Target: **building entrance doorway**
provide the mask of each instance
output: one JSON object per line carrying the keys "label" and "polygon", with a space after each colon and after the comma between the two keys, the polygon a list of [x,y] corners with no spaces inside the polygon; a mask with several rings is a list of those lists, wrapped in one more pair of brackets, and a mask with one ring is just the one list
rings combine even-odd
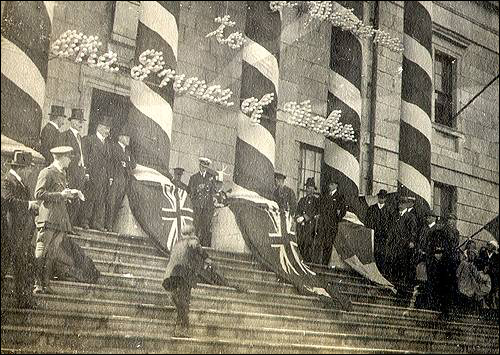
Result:
{"label": "building entrance doorway", "polygon": [[98,124],[102,116],[106,115],[112,118],[111,134],[110,138],[115,141],[122,128],[126,125],[128,119],[129,107],[130,104],[129,97],[93,88],[92,92],[91,107],[89,117],[88,135],[94,134]]}

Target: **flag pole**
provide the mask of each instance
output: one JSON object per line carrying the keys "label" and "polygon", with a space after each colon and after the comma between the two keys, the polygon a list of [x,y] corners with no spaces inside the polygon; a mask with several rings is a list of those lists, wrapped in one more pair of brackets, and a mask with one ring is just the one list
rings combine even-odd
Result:
{"label": "flag pole", "polygon": [[[484,230],[486,225],[484,225],[477,231],[470,236],[466,238],[467,239],[456,248],[459,249],[465,244],[469,241],[474,239],[473,238],[474,236],[478,234],[483,230]],[[481,240],[475,239],[473,240],[476,240],[480,241]]]}

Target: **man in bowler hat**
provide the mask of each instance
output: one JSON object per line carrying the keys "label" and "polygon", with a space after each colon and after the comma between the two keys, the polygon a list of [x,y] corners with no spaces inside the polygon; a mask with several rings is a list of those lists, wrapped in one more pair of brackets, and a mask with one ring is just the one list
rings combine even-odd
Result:
{"label": "man in bowler hat", "polygon": [[106,208],[107,204],[109,188],[112,182],[111,169],[110,147],[109,138],[112,118],[108,116],[103,116],[97,127],[95,134],[84,137],[83,142],[84,163],[87,169],[88,179],[85,186],[85,194],[87,198],[84,220],[82,226],[84,228],[91,228],[105,232]]}
{"label": "man in bowler hat", "polygon": [[299,248],[303,257],[305,262],[313,262],[313,251],[315,250],[314,245],[316,242],[316,235],[318,223],[317,222],[319,218],[319,198],[315,195],[316,187],[313,176],[307,179],[305,184],[306,190],[306,195],[299,200],[297,210],[297,216],[296,220],[297,224],[297,237]]}
{"label": "man in bowler hat", "polygon": [[123,132],[118,135],[118,141],[115,143],[111,143],[111,147],[110,151],[111,155],[110,174],[112,181],[109,191],[109,214],[106,220],[106,230],[112,230],[115,221],[120,207],[124,197],[128,190],[132,171],[136,166],[135,160],[129,148],[130,138],[126,132]]}
{"label": "man in bowler hat", "polygon": [[61,127],[63,126],[65,118],[67,117],[65,114],[65,107],[57,105],[52,105],[51,110],[48,114],[49,118],[49,122],[45,125],[41,131],[40,138],[40,153],[44,156],[47,166],[53,161],[52,153],[51,155],[50,150],[51,149],[62,144]]}
{"label": "man in bowler hat", "polygon": [[17,301],[17,306],[21,308],[33,308],[32,289],[34,272],[33,263],[32,236],[35,229],[34,220],[34,215],[38,210],[39,204],[33,199],[24,178],[29,167],[33,166],[31,154],[23,151],[15,151],[12,161],[6,163],[10,168],[1,181],[2,219],[1,252],[2,287],[4,284],[8,261],[12,261],[12,272],[14,279],[14,290]]}
{"label": "man in bowler hat", "polygon": [[55,293],[50,287],[49,282],[54,274],[57,256],[57,252],[62,241],[66,234],[72,230],[72,226],[66,206],[68,201],[77,197],[81,192],[68,188],[68,182],[66,176],[66,170],[70,164],[73,153],[73,148],[66,146],[54,147],[50,152],[53,156],[53,162],[39,173],[35,190],[35,198],[42,203],[39,208],[39,213],[35,219],[37,230],[35,254],[35,258],[37,267],[37,278],[34,293]]}
{"label": "man in bowler hat", "polygon": [[376,204],[369,207],[367,211],[366,222],[366,226],[374,230],[374,257],[377,265],[382,271],[384,267],[385,251],[385,246],[390,224],[393,219],[393,212],[386,203],[387,196],[388,192],[384,189],[381,189],[377,195],[378,200]]}
{"label": "man in bowler hat", "polygon": [[210,159],[201,157],[203,158],[199,158],[199,172],[191,176],[189,180],[188,187],[189,192],[193,207],[194,217],[194,222],[196,230],[196,235],[200,238],[201,246],[211,246],[211,225],[214,212],[213,193],[214,195],[214,178],[213,174],[209,173],[208,169],[211,163]]}
{"label": "man in bowler hat", "polygon": [[339,222],[343,219],[347,211],[347,208],[344,195],[339,192],[337,183],[331,179],[327,186],[327,190],[320,199],[320,226],[322,253],[322,263],[327,266],[330,260],[334,242],[337,234]]}
{"label": "man in bowler hat", "polygon": [[[86,174],[81,133],[85,120],[83,116],[83,109],[73,108],[71,115],[68,119],[70,123],[70,128],[66,131],[62,133],[62,145],[73,147],[73,157],[67,169],[67,176],[69,187],[83,191],[86,179]],[[80,226],[83,215],[82,210],[83,204],[77,199],[68,204],[68,211],[72,225],[75,226]]]}

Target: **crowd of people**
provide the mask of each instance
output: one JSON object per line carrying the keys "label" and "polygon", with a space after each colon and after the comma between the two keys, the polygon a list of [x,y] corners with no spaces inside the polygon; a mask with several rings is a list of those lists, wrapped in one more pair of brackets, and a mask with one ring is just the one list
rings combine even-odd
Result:
{"label": "crowd of people", "polygon": [[[8,173],[2,178],[2,223],[2,257],[2,280],[5,275],[4,261],[9,257],[13,259],[15,287],[20,307],[30,307],[31,286],[35,284],[34,293],[52,293],[49,282],[55,273],[57,252],[63,244],[73,259],[79,257],[78,264],[88,264],[87,270],[94,282],[99,275],[94,265],[66,239],[66,233],[75,233],[73,225],[103,231],[112,231],[136,163],[129,147],[130,137],[126,132],[118,132],[116,141],[111,140],[111,117],[105,116],[98,122],[95,134],[81,137],[84,119],[82,109],[73,109],[69,119],[70,129],[62,133],[60,128],[66,119],[63,106],[51,106],[50,121],[41,131],[41,150],[47,165],[39,174],[33,197],[25,182],[27,168],[33,165],[31,154],[15,151]],[[387,204],[387,191],[379,190],[377,203],[369,207],[365,220],[366,226],[374,230],[374,258],[381,273],[399,288],[413,291],[411,307],[440,310],[446,315],[457,304],[467,309],[498,308],[498,243],[493,241],[478,249],[473,239],[460,246],[455,214],[450,214],[442,221],[430,210],[423,216],[415,211],[415,197],[399,196],[397,208]],[[335,180],[329,181],[325,192],[318,196],[314,178],[308,178],[305,184],[306,194],[297,202],[294,191],[285,185],[286,175],[276,172],[273,198],[282,212],[286,212],[295,220],[299,248],[305,262],[328,265],[340,221],[344,218],[349,207]],[[187,191],[191,198],[194,215],[194,230],[184,230],[180,238],[186,246],[182,256],[192,249],[207,260],[200,247],[209,247],[212,239],[212,221],[215,208],[227,206],[227,196],[223,189],[223,172],[212,171],[209,158],[199,158],[199,171],[191,176],[187,185],[182,180],[184,168],[175,168],[172,183]],[[191,283],[183,283],[174,277],[173,281],[165,281],[165,288],[174,291],[174,301],[178,301],[178,318],[180,327],[185,327]],[[177,276],[177,270],[170,270],[173,276]],[[36,280],[31,284],[32,274]]]}

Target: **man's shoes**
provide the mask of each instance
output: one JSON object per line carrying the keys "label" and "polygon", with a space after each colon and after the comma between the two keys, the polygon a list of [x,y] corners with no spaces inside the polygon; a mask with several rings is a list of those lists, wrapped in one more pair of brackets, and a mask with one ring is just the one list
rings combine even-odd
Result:
{"label": "man's shoes", "polygon": [[35,285],[35,287],[33,291],[33,295],[43,294],[44,292],[43,287],[40,285]]}
{"label": "man's shoes", "polygon": [[55,295],[57,293],[49,286],[43,287],[39,285],[35,285],[35,289],[33,291],[33,295],[46,294],[51,294]]}
{"label": "man's shoes", "polygon": [[82,223],[81,228],[86,230],[90,229],[90,227],[88,223]]}

